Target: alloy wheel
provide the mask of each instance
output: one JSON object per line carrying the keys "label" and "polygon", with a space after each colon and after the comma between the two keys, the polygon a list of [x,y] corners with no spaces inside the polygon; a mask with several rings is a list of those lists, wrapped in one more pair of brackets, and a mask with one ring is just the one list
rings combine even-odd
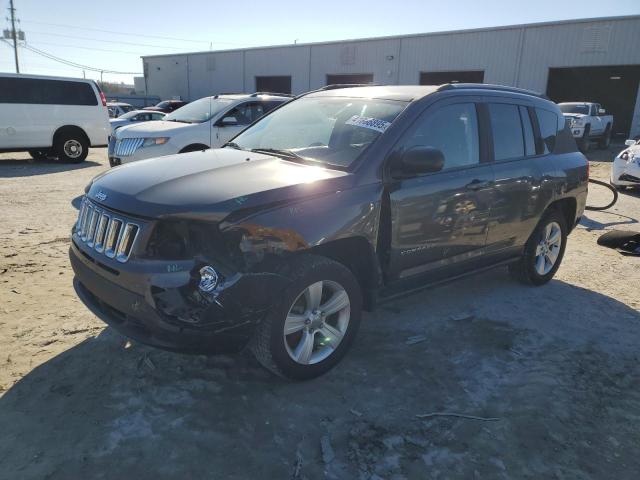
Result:
{"label": "alloy wheel", "polygon": [[291,359],[300,364],[307,365],[318,363],[327,358],[338,348],[346,333],[350,318],[350,300],[346,291],[339,283],[332,281],[319,281],[310,285],[298,296],[289,309],[284,325],[283,336],[285,347]]}

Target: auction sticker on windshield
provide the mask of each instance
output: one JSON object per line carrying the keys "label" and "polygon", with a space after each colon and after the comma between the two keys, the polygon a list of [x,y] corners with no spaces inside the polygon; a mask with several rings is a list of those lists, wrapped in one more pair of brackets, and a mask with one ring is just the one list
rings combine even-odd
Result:
{"label": "auction sticker on windshield", "polygon": [[344,124],[348,125],[352,125],[364,128],[371,129],[383,133],[392,123],[383,120],[374,118],[358,116],[359,115],[354,115]]}

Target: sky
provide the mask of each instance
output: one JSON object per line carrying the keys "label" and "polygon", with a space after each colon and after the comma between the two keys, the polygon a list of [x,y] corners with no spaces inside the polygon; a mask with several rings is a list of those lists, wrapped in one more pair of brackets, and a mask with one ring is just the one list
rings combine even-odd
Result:
{"label": "sky", "polygon": [[[640,0],[582,0],[578,2],[551,0],[484,0],[453,0],[448,2],[425,0],[366,1],[324,0],[320,3],[301,0],[273,0],[269,2],[197,0],[139,0],[98,2],[83,0],[13,0],[19,22],[17,27],[25,33],[26,45],[19,48],[20,72],[25,73],[100,79],[100,73],[60,63],[49,57],[53,56],[77,64],[120,73],[103,73],[104,81],[133,83],[133,76],[142,72],[142,55],[228,49],[256,46],[302,43],[475,28],[570,19],[640,14]],[[0,72],[15,72],[13,50],[6,43],[0,42]],[[0,0],[0,30],[8,29],[9,0]],[[28,48],[36,49],[43,53],[36,53]]]}

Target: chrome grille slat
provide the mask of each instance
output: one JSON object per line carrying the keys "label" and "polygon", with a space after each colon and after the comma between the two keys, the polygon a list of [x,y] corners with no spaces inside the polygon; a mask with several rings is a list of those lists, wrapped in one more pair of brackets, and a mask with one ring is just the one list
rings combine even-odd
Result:
{"label": "chrome grille slat", "polygon": [[85,197],[81,204],[75,231],[78,238],[89,247],[109,258],[113,258],[122,263],[126,262],[129,258],[141,228],[139,224],[131,221],[125,217],[120,217],[104,210],[95,205]]}
{"label": "chrome grille slat", "polygon": [[115,154],[120,157],[124,157],[132,155],[144,142],[144,138],[124,138],[116,141]]}

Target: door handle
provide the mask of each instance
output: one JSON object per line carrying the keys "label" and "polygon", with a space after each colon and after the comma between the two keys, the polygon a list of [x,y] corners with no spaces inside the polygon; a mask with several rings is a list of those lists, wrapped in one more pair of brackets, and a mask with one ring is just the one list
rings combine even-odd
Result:
{"label": "door handle", "polygon": [[478,180],[480,179],[474,179],[464,187],[468,190],[476,191],[479,190],[486,188],[490,186],[492,182],[488,181]]}

